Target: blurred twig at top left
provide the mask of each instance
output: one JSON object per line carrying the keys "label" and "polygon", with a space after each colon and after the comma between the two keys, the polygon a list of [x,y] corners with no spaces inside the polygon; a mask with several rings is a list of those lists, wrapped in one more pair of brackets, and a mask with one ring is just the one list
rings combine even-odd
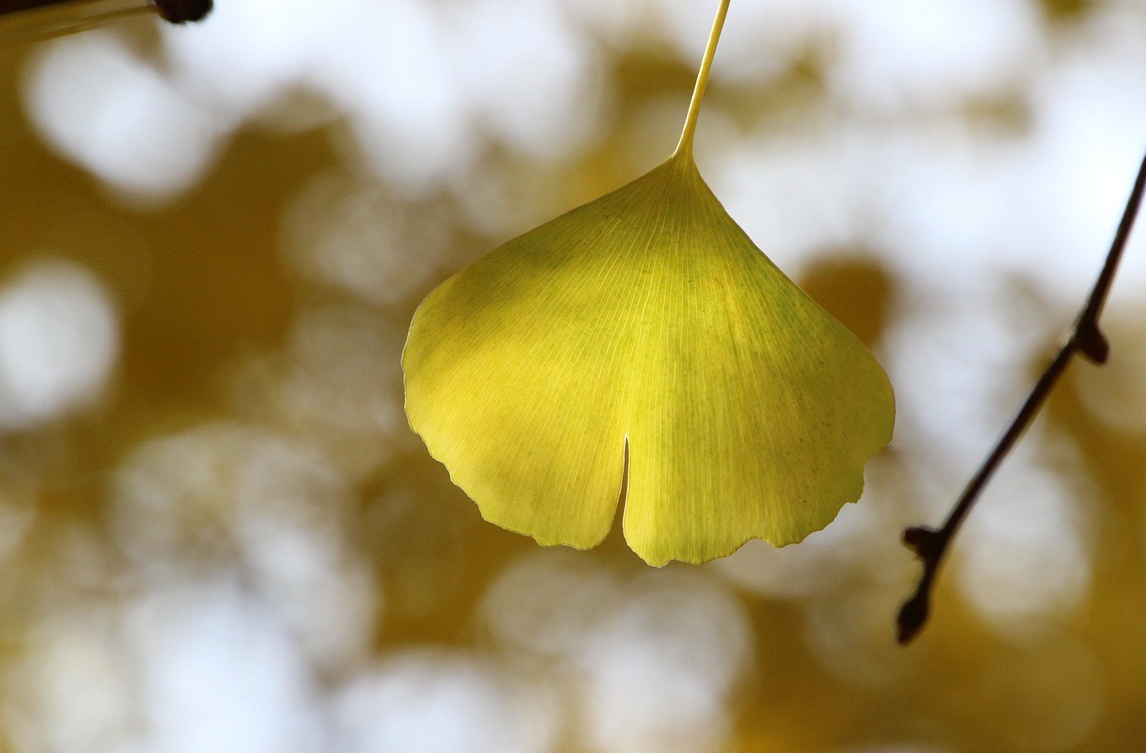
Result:
{"label": "blurred twig at top left", "polygon": [[177,24],[203,20],[213,8],[213,0],[0,0],[0,43],[9,42],[35,41],[70,34],[126,18],[153,13],[169,23]]}

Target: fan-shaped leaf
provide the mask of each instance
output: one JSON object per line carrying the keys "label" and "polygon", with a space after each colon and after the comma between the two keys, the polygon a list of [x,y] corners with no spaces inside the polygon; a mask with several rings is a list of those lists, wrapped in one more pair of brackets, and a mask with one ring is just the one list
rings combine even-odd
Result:
{"label": "fan-shaped leaf", "polygon": [[783,275],[734,223],[700,177],[688,149],[679,150],[670,160],[638,180],[506,243],[434,289],[415,313],[405,351],[406,407],[411,425],[490,521],[545,543],[591,548],[606,536],[620,495],[627,447],[629,467],[623,528],[630,547],[652,565],[674,559],[698,563],[726,555],[754,536],[783,546],[829,524],[843,504],[861,496],[863,462],[890,440],[894,414],[893,394],[884,372],[862,343]]}

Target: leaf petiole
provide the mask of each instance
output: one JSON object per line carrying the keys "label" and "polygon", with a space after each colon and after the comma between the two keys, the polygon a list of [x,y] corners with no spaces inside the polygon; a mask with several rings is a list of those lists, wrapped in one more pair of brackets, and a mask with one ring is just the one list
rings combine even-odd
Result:
{"label": "leaf petiole", "polygon": [[721,0],[717,11],[703,57],[690,103],[684,127],[680,139],[672,157],[684,156],[691,157],[695,130],[701,104],[712,64],[729,6],[730,0]]}

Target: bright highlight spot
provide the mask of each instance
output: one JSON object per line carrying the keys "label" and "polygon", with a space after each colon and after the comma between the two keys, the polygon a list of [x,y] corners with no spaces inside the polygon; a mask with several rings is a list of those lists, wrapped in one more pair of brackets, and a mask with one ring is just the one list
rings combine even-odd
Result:
{"label": "bright highlight spot", "polygon": [[[1045,623],[1053,616],[1066,613],[1079,606],[1088,594],[1092,571],[1090,529],[1078,498],[1083,496],[1068,475],[1032,465],[1029,450],[1021,447],[1018,455],[986,491],[981,504],[965,525],[954,572],[962,595],[992,624],[1005,628],[1016,624]],[[1063,468],[1077,467],[1081,462],[1076,453],[1068,453],[1057,465]],[[1026,438],[1032,448],[1038,444],[1038,434]]]}
{"label": "bright highlight spot", "polygon": [[544,753],[552,750],[557,731],[555,709],[545,694],[520,682],[493,664],[461,653],[414,650],[394,654],[373,671],[354,680],[335,698],[334,713],[336,736],[335,750],[341,753]]}
{"label": "bright highlight spot", "polygon": [[67,261],[41,261],[28,268],[0,289],[0,428],[19,428],[56,417],[97,397],[115,363],[119,346],[119,331],[113,306],[102,284],[83,267]]}
{"label": "bright highlight spot", "polygon": [[486,622],[509,656],[526,656],[540,678],[569,678],[573,693],[570,726],[577,730],[579,748],[607,753],[705,753],[722,750],[732,730],[728,709],[740,681],[753,671],[751,629],[741,604],[719,581],[703,572],[674,570],[650,572],[629,581],[568,551],[546,549],[512,564],[491,587],[482,608]]}
{"label": "bright highlight spot", "polygon": [[63,39],[48,46],[39,60],[32,65],[26,80],[26,104],[29,114],[47,140],[62,156],[94,173],[124,197],[145,204],[155,204],[178,195],[198,181],[214,153],[220,129],[155,70],[134,57],[109,34],[91,33]]}

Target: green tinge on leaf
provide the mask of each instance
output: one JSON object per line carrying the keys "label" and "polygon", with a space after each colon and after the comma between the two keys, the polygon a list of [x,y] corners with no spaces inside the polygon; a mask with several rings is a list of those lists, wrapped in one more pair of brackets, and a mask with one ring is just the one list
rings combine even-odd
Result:
{"label": "green tinge on leaf", "polygon": [[751,537],[784,546],[828,525],[843,505],[862,495],[864,462],[891,439],[895,404],[887,376],[864,345],[777,269],[726,213],[687,155],[677,155],[636,181],[513,239],[441,284],[425,299],[414,316],[403,357],[408,420],[456,483],[477,502],[485,519],[548,545],[595,546],[608,534],[621,491],[626,443],[630,460],[623,530],[631,548],[653,566],[676,560],[700,563],[730,554]]}

